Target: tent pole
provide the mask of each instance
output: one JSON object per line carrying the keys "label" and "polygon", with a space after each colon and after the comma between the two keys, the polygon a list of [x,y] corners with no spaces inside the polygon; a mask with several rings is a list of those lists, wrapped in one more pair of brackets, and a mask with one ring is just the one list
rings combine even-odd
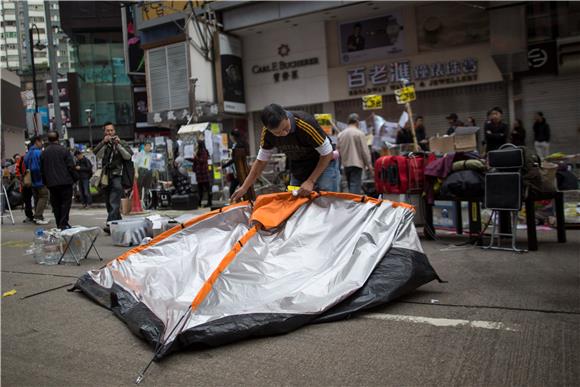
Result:
{"label": "tent pole", "polygon": [[[152,358],[142,371],[138,375],[135,381],[135,384],[140,384],[144,379],[146,373],[154,361],[157,357],[163,347],[160,340],[159,344],[156,349]],[[188,310],[187,310],[169,334],[169,338],[181,324],[185,317],[189,315],[192,311],[192,307],[190,303]]]}

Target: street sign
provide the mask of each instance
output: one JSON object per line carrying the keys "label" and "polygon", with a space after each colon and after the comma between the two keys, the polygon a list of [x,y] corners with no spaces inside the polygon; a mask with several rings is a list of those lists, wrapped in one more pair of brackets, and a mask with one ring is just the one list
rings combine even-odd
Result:
{"label": "street sign", "polygon": [[367,110],[382,109],[383,105],[382,95],[368,95],[363,97],[362,98],[363,106],[363,110]]}
{"label": "street sign", "polygon": [[410,102],[416,100],[416,96],[415,92],[414,85],[409,85],[397,90],[395,90],[395,94],[396,98],[398,104],[405,104]]}

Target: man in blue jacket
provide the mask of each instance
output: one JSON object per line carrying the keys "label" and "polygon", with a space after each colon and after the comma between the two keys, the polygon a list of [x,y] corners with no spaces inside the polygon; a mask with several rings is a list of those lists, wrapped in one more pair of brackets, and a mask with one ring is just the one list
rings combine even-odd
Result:
{"label": "man in blue jacket", "polygon": [[27,169],[30,170],[32,183],[32,190],[35,203],[35,209],[33,219],[36,224],[41,225],[45,225],[49,223],[44,218],[43,214],[47,204],[49,195],[48,190],[43,182],[41,166],[41,157],[43,145],[42,140],[40,136],[36,136],[31,139],[32,146],[27,153],[24,160]]}

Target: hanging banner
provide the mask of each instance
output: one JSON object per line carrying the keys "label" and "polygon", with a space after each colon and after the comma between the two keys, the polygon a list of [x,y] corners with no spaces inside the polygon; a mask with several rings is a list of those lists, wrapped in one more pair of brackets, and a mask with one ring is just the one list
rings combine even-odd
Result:
{"label": "hanging banner", "polygon": [[383,105],[382,95],[368,95],[363,97],[362,98],[363,106],[363,110],[367,110],[382,109]]}

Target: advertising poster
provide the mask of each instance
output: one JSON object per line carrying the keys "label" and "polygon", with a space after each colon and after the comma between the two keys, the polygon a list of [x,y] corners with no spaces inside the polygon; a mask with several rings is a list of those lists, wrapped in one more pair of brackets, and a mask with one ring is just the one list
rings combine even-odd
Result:
{"label": "advertising poster", "polygon": [[366,19],[350,21],[339,24],[340,50],[340,59],[342,64],[356,63],[378,59],[400,54],[404,49],[404,29],[403,20],[401,14],[397,12],[378,17]]}

